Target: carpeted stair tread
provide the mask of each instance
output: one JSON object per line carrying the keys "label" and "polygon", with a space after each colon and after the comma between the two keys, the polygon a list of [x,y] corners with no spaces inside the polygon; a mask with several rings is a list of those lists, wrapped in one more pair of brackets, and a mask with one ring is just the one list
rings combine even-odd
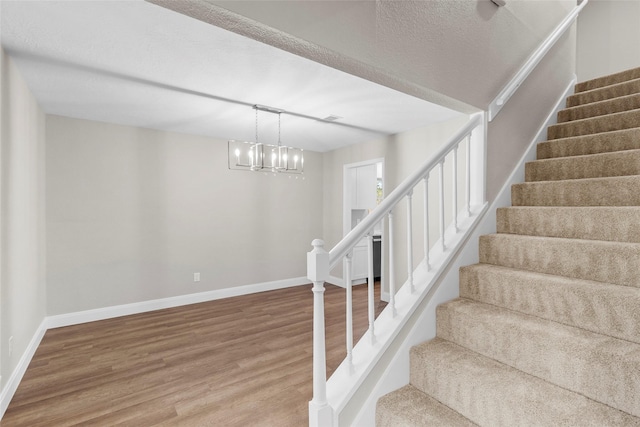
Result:
{"label": "carpeted stair tread", "polygon": [[597,333],[640,344],[640,313],[637,309],[640,305],[640,288],[631,287],[564,277],[486,264],[477,264],[460,268],[460,297],[504,308]]}
{"label": "carpeted stair tread", "polygon": [[640,287],[640,244],[633,243],[598,241],[503,234],[493,234],[480,236],[480,262],[483,263],[567,277],[634,287]]}
{"label": "carpeted stair tread", "polygon": [[514,184],[511,189],[512,206],[640,206],[640,175],[633,176],[592,178],[569,180],[533,182]]}
{"label": "carpeted stair tread", "polygon": [[619,176],[640,175],[640,149],[615,152],[594,154],[564,158],[543,159],[525,163],[525,182],[562,180]]}
{"label": "carpeted stair tread", "polygon": [[630,80],[590,90],[577,93],[568,97],[567,100],[566,107],[569,108],[577,106],[601,101],[629,95],[637,93],[640,93],[640,78]]}
{"label": "carpeted stair tread", "polygon": [[497,209],[497,232],[499,233],[580,239],[640,243],[640,206],[614,206],[566,207],[544,206],[520,206],[518,207],[506,207]]}
{"label": "carpeted stair tread", "polygon": [[593,154],[634,149],[640,149],[640,128],[631,128],[622,130],[582,136],[558,139],[542,142],[537,145],[537,158],[540,159],[575,156]]}
{"label": "carpeted stair tread", "polygon": [[634,69],[627,70],[613,74],[592,79],[576,84],[575,89],[576,93],[590,90],[623,82],[640,78],[640,68],[632,68]]}
{"label": "carpeted stair tread", "polygon": [[437,336],[536,377],[636,416],[640,416],[640,345],[506,309],[462,298],[457,299],[437,306]]}
{"label": "carpeted stair tread", "polygon": [[557,119],[558,123],[563,123],[578,120],[604,116],[604,115],[623,112],[640,108],[640,93],[620,97],[611,99],[578,106],[564,109],[558,112]]}
{"label": "carpeted stair tread", "polygon": [[436,338],[428,342],[419,345],[411,349],[411,384],[467,418],[478,425],[485,426],[640,426],[640,419],[628,414],[520,371],[440,338]]}
{"label": "carpeted stair tread", "polygon": [[431,397],[420,391],[411,385],[407,385],[380,398],[377,403],[376,410],[376,427],[417,426],[430,426],[471,427],[476,425],[458,413],[447,407]]}
{"label": "carpeted stair tread", "polygon": [[549,126],[547,133],[548,140],[594,134],[625,129],[640,127],[640,109],[634,109],[604,116],[584,119],[561,123]]}

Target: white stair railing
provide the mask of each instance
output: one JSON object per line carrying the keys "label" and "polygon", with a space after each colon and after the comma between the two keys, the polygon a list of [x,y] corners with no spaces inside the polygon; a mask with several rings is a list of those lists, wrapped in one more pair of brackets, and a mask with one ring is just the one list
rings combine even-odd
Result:
{"label": "white stair railing", "polygon": [[[307,254],[308,277],[313,283],[314,306],[313,337],[313,399],[309,402],[310,426],[326,427],[337,424],[337,409],[327,397],[326,362],[324,319],[324,283],[329,277],[330,270],[341,261],[345,261],[346,313],[346,358],[341,367],[346,364],[346,375],[355,376],[358,369],[362,374],[361,363],[356,367],[354,362],[351,275],[351,254],[356,244],[366,237],[368,242],[368,320],[369,328],[367,332],[368,353],[375,351],[381,354],[386,347],[379,342],[376,328],[372,247],[373,228],[382,221],[388,219],[389,239],[389,304],[382,314],[389,313],[387,319],[395,319],[398,312],[395,279],[396,265],[394,243],[394,210],[405,198],[407,205],[407,281],[402,289],[406,288],[410,298],[419,298],[414,281],[414,272],[425,271],[433,278],[438,277],[439,273],[447,264],[443,262],[448,246],[444,239],[449,236],[449,241],[457,241],[454,237],[460,233],[462,219],[472,217],[473,211],[472,206],[485,206],[484,186],[477,183],[484,183],[484,157],[485,147],[483,114],[476,114],[429,159],[393,191],[362,221],[328,252],[324,248],[324,241],[317,239],[312,242],[313,250]],[[413,211],[412,200],[415,186],[424,185],[424,260],[416,270],[413,264]],[[436,168],[439,176],[438,201],[440,246],[430,249],[429,226],[429,173]],[[452,198],[452,232],[445,229],[445,182],[444,171],[446,158],[451,154],[453,159],[451,192],[448,196]],[[459,148],[463,141],[466,155],[464,180],[466,204],[462,210],[458,210],[458,181],[457,158]],[[368,354],[372,361],[380,357]],[[343,396],[352,392],[341,390]],[[439,259],[440,263],[434,262],[434,258]]]}

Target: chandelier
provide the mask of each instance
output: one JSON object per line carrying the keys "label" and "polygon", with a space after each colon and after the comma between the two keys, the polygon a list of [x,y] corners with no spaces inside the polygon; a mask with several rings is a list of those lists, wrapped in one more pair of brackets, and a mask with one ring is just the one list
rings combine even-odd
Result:
{"label": "chandelier", "polygon": [[[255,142],[228,140],[228,163],[229,169],[236,170],[259,171],[279,173],[302,174],[304,165],[304,157],[302,149],[281,145],[281,115],[284,111],[270,107],[259,105],[254,105],[255,115]],[[258,111],[266,112],[278,115],[278,138],[277,145],[263,143],[258,140]]]}

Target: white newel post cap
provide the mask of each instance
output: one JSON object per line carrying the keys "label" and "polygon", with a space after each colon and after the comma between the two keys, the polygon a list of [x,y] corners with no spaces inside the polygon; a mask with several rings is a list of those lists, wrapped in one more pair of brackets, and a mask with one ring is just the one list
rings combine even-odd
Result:
{"label": "white newel post cap", "polygon": [[320,239],[316,239],[312,241],[313,250],[307,253],[307,278],[313,282],[323,282],[327,280],[329,276],[329,253],[324,248],[324,241]]}

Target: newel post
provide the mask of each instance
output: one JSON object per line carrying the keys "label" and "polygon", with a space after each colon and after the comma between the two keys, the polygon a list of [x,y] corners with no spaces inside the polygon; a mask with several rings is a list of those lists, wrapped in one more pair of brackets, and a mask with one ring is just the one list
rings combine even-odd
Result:
{"label": "newel post", "polygon": [[327,402],[326,387],[326,354],[325,343],[324,282],[329,278],[329,253],[324,250],[324,241],[316,239],[311,243],[314,249],[307,253],[307,277],[313,284],[314,305],[313,316],[313,397],[309,404],[309,427],[322,427],[331,426],[333,421],[332,409]]}

